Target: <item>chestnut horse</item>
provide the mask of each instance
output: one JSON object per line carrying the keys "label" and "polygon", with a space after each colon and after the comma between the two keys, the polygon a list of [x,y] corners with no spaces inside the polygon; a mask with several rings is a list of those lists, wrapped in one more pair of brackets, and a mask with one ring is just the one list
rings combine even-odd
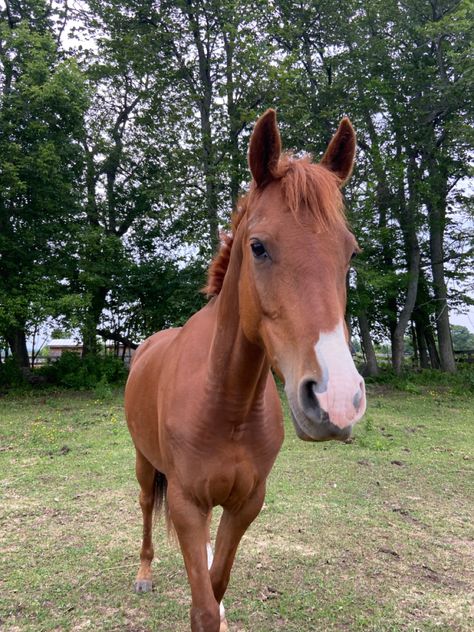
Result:
{"label": "chestnut horse", "polygon": [[[143,540],[135,589],[143,593],[152,589],[152,514],[154,505],[166,500],[168,517],[177,534],[186,567],[192,596],[191,625],[192,632],[221,632],[227,629],[222,602],[239,542],[263,505],[266,481],[283,441],[282,409],[270,367],[282,377],[297,435],[304,440],[348,439],[352,426],[365,413],[365,386],[351,359],[344,318],[346,303],[346,278],[350,261],[358,246],[346,223],[340,189],[351,174],[355,150],[355,135],[349,119],[344,118],[319,164],[283,154],[274,110],[268,110],[256,123],[249,146],[249,164],[253,179],[249,193],[242,199],[232,221],[232,235],[225,238],[209,272],[207,292],[214,297],[182,327],[155,333],[140,346],[134,359],[126,389],[126,416],[136,450],[136,473],[141,488],[140,503],[143,514]],[[217,505],[224,507],[212,556],[209,527],[212,508]]]}

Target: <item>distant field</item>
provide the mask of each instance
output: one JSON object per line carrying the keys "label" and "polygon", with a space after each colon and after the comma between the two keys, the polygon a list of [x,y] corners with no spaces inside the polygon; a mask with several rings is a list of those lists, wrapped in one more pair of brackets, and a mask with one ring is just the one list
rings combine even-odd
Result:
{"label": "distant field", "polygon": [[[416,392],[383,390],[379,387],[369,395],[369,411],[358,427],[352,444],[307,444],[299,441],[288,423],[286,440],[269,481],[265,508],[242,542],[225,601],[231,632],[287,632],[444,630],[474,630],[473,461],[474,396],[443,389],[416,388]],[[141,522],[134,471],[134,452],[123,420],[122,393],[109,394],[105,391],[101,400],[91,393],[48,393],[0,398],[0,628],[3,632],[57,630],[77,631],[182,632],[189,630],[188,615],[190,597],[179,549],[167,542],[161,523],[156,529],[155,592],[137,596],[132,591],[140,547]]]}

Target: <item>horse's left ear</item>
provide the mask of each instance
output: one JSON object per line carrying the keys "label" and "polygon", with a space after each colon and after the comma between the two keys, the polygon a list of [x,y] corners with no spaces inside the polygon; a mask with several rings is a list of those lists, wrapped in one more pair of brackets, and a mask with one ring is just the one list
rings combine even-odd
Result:
{"label": "horse's left ear", "polygon": [[320,164],[334,173],[340,180],[341,188],[348,180],[352,172],[354,161],[356,145],[356,137],[355,132],[349,118],[344,117],[340,123],[337,131],[324,154]]}
{"label": "horse's left ear", "polygon": [[268,109],[258,120],[255,125],[250,141],[248,156],[248,160],[250,169],[257,186],[262,186],[266,184],[273,178],[281,152],[281,141],[276,118],[276,112],[272,109]]}

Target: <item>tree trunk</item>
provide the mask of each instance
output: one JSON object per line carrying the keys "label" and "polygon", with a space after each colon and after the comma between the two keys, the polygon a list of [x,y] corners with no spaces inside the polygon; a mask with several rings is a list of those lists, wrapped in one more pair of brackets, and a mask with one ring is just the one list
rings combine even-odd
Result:
{"label": "tree trunk", "polygon": [[428,353],[428,348],[424,328],[422,325],[422,321],[419,314],[418,315],[415,308],[413,316],[418,346],[418,350],[420,367],[424,369],[430,368],[430,359]]}
{"label": "tree trunk", "polygon": [[24,329],[18,328],[10,331],[7,336],[7,341],[10,347],[14,359],[20,369],[25,372],[29,372],[30,366],[29,356],[26,343],[26,334]]}
{"label": "tree trunk", "polygon": [[[392,335],[392,365],[396,374],[400,374],[402,368],[404,349],[404,335],[413,312],[417,298],[420,269],[420,251],[416,229],[416,213],[418,206],[418,197],[416,183],[419,176],[415,153],[412,153],[409,157],[406,174],[408,186],[408,196],[406,193],[404,179],[401,173],[398,180],[398,218],[403,235],[408,272],[408,281],[405,302],[398,318],[398,322]],[[397,143],[397,154],[401,156],[401,146]]]}
{"label": "tree trunk", "polygon": [[379,373],[379,369],[375,352],[371,337],[369,324],[366,312],[364,311],[358,314],[358,320],[361,336],[361,340],[366,360],[366,368],[365,372],[367,376],[377,376]]}
{"label": "tree trunk", "polygon": [[430,325],[428,329],[425,329],[425,335],[427,343],[430,360],[432,368],[439,369],[440,367],[440,359],[433,331],[431,325]]}
{"label": "tree trunk", "polygon": [[412,363],[414,368],[417,368],[419,365],[419,344],[415,327],[413,319],[412,318],[410,330],[411,329],[412,342],[413,350],[413,361]]}
{"label": "tree trunk", "polygon": [[[394,253],[393,236],[389,227],[389,218],[395,204],[396,200],[388,182],[387,173],[382,153],[380,149],[380,143],[378,134],[370,113],[367,109],[363,109],[364,116],[371,142],[372,167],[376,176],[376,187],[375,192],[376,206],[379,212],[378,225],[382,253],[383,271],[391,271],[394,267]],[[391,339],[393,339],[397,324],[397,299],[396,292],[389,288],[385,297],[386,311],[386,316]],[[363,101],[363,88],[359,82],[358,87],[360,95]]]}
{"label": "tree trunk", "polygon": [[448,192],[447,158],[442,154],[441,149],[437,145],[434,129],[430,129],[432,135],[428,153],[429,187],[426,197],[426,204],[428,208],[430,256],[435,304],[436,324],[441,370],[448,372],[455,372],[456,368],[450,329],[449,312],[447,297],[447,290],[444,269],[444,236],[446,224],[446,211]]}
{"label": "tree trunk", "polygon": [[444,223],[441,210],[434,205],[428,205],[430,229],[430,249],[431,267],[433,279],[433,287],[435,299],[436,326],[438,338],[438,342],[441,370],[448,372],[455,372],[456,368],[450,329],[449,312],[447,298],[447,289],[445,280],[444,267],[443,227]]}
{"label": "tree trunk", "polygon": [[430,368],[430,366],[435,369],[439,369],[439,357],[434,338],[432,325],[430,321],[431,307],[433,301],[428,290],[428,284],[424,271],[420,269],[417,298],[413,314],[419,346],[420,362],[421,368]]}
{"label": "tree trunk", "polygon": [[413,244],[410,256],[409,279],[405,302],[404,306],[400,314],[392,339],[392,365],[396,374],[400,374],[402,368],[404,348],[404,335],[413,311],[416,299],[419,273],[420,255],[418,244]]}
{"label": "tree trunk", "polygon": [[240,157],[241,153],[238,143],[238,138],[241,126],[238,109],[235,101],[234,94],[235,89],[234,82],[234,61],[235,35],[231,30],[228,33],[224,24],[223,31],[224,45],[226,57],[226,82],[227,104],[227,110],[229,118],[229,142],[230,164],[230,191],[232,208],[235,208],[238,198],[240,187]]}
{"label": "tree trunk", "polygon": [[211,122],[211,108],[213,100],[213,81],[211,75],[211,59],[210,42],[202,37],[197,15],[197,9],[190,0],[186,0],[184,11],[187,17],[198,55],[198,66],[200,86],[202,93],[198,99],[200,114],[200,120],[202,151],[202,166],[205,183],[206,210],[210,235],[210,244],[213,252],[217,250],[219,244],[218,201],[215,155]]}
{"label": "tree trunk", "polygon": [[108,289],[104,287],[101,287],[96,289],[93,295],[84,320],[81,333],[83,346],[82,351],[82,357],[91,354],[98,354],[100,350],[100,345],[97,340],[97,331],[100,320],[105,304],[105,300],[107,295]]}

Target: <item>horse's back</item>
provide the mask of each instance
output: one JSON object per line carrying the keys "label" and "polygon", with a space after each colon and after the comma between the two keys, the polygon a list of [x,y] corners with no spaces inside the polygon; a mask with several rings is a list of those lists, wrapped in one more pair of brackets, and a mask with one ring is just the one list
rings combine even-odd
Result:
{"label": "horse's back", "polygon": [[180,331],[180,327],[157,332],[145,340],[138,348],[133,359],[125,390],[125,409],[126,417],[131,436],[137,448],[147,457],[154,457],[152,461],[155,467],[159,468],[159,453],[157,407],[157,386],[164,363],[164,358],[169,346]]}

